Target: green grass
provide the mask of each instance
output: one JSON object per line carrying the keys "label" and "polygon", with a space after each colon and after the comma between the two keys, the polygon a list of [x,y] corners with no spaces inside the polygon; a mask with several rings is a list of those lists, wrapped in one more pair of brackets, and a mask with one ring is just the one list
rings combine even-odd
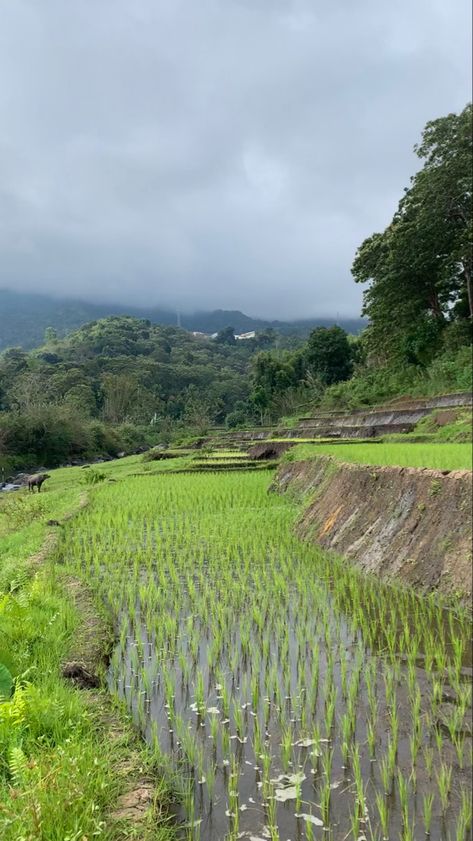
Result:
{"label": "green grass", "polygon": [[[51,561],[37,563],[30,558],[42,548],[48,530],[47,519],[59,519],[77,507],[85,487],[77,481],[80,472],[71,469],[54,471],[40,494],[14,493],[0,498],[0,662],[8,668],[14,679],[15,691],[11,698],[0,698],[0,836],[3,841],[67,841],[97,838],[112,841],[136,836],[130,829],[109,820],[108,815],[127,779],[116,772],[137,749],[136,736],[130,724],[117,712],[113,712],[120,738],[111,739],[105,722],[111,714],[107,707],[104,720],[103,702],[91,703],[92,697],[60,678],[60,669],[81,627],[83,618],[71,602],[62,570],[54,567]],[[176,836],[166,822],[158,823],[153,819],[142,824],[139,838],[168,841]],[[139,748],[144,773],[156,778],[153,755],[143,746]],[[161,780],[156,795],[169,800],[170,792]]]}
{"label": "green grass", "polygon": [[[455,443],[468,442],[472,442],[472,414],[471,410],[459,409],[439,411],[433,412],[417,424],[411,435],[416,436],[422,435],[427,440],[441,443],[450,442]],[[438,421],[447,414],[452,416],[451,421],[442,425]]]}
{"label": "green grass", "polygon": [[286,457],[287,460],[301,460],[313,458],[319,455],[327,455],[332,456],[342,461],[381,466],[389,465],[406,467],[427,468],[441,470],[472,470],[472,445],[468,443],[388,443],[371,444],[366,443],[322,444],[300,444],[291,449]]}

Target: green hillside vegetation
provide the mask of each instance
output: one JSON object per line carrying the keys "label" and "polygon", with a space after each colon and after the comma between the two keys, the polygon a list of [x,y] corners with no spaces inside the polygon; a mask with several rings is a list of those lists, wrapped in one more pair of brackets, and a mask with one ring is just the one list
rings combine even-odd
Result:
{"label": "green hillside vegetation", "polygon": [[0,356],[0,468],[9,469],[39,465],[55,466],[69,460],[111,455],[156,443],[168,444],[185,436],[202,435],[215,426],[233,427],[266,422],[272,415],[272,404],[282,390],[281,410],[298,403],[318,377],[325,383],[337,382],[351,375],[355,342],[339,326],[316,328],[305,343],[279,335],[269,328],[250,340],[235,341],[232,326],[221,330],[214,341],[196,337],[179,328],[158,326],[130,317],[111,317],[87,325],[64,339],[59,339],[51,328],[46,331],[46,343],[38,349],[28,352],[18,348],[9,349]]}
{"label": "green hillside vegetation", "polygon": [[180,328],[154,326],[146,321],[128,317],[112,317],[85,326],[65,339],[59,340],[52,329],[47,331],[46,344],[30,353],[17,348],[6,350],[0,358],[0,460],[11,466],[43,464],[53,466],[69,459],[104,454],[112,455],[150,443],[167,442],[178,430],[189,429],[202,434],[210,425],[224,423],[229,414],[240,406],[246,419],[255,409],[248,402],[252,390],[249,375],[250,359],[259,349],[285,342],[272,331],[263,332],[255,339],[237,343],[225,330],[213,341],[196,338]]}

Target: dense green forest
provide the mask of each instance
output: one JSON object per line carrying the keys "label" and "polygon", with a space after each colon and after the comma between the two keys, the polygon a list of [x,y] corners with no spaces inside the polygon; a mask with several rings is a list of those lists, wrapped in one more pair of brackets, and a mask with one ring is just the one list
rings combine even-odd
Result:
{"label": "dense green forest", "polygon": [[269,423],[319,405],[351,407],[371,405],[399,394],[417,395],[471,389],[472,264],[471,201],[471,105],[459,115],[452,114],[427,124],[416,152],[424,165],[411,180],[387,229],[366,239],[357,252],[352,269],[355,282],[366,284],[363,314],[369,318],[368,327],[359,335],[350,335],[339,326],[317,327],[305,340],[266,329],[247,341],[235,341],[234,326],[225,326],[214,340],[196,337],[182,329],[128,316],[111,317],[88,324],[62,339],[51,326],[46,330],[45,343],[37,350],[7,349],[0,358],[0,461],[4,468],[44,464],[55,465],[72,458],[115,453],[152,443],[168,443],[178,435],[201,434],[214,425],[238,426]]}
{"label": "dense green forest", "polygon": [[356,339],[350,339],[341,327],[316,328],[306,342],[283,336],[270,329],[257,334],[254,339],[236,341],[231,325],[220,331],[214,340],[196,337],[179,328],[152,325],[149,321],[126,317],[111,317],[88,324],[64,339],[59,339],[52,328],[46,329],[45,344],[30,352],[16,347],[5,351],[0,358],[0,454],[5,464],[32,465],[40,462],[51,465],[96,454],[114,454],[151,443],[168,443],[179,435],[202,434],[215,425],[235,426],[266,422],[299,405],[301,399],[314,398],[317,380],[327,384],[345,379],[351,374]]}
{"label": "dense green forest", "polygon": [[250,359],[258,350],[285,341],[272,331],[263,332],[257,338],[241,342],[235,342],[232,329],[224,331],[213,341],[193,337],[183,329],[153,325],[148,321],[127,317],[111,317],[87,325],[64,339],[58,339],[52,327],[46,331],[46,343],[38,349],[28,352],[18,348],[8,349],[0,358],[0,394],[1,426],[0,451],[5,459],[21,454],[20,462],[57,464],[68,458],[103,452],[113,454],[121,450],[159,440],[164,441],[178,429],[188,428],[201,432],[211,424],[223,423],[238,405],[248,406],[251,389],[249,374]]}

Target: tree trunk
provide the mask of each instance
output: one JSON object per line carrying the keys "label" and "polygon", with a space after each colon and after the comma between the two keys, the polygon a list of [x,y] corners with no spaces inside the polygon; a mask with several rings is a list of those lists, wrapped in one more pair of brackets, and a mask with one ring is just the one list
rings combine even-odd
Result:
{"label": "tree trunk", "polygon": [[439,301],[437,293],[435,290],[432,290],[429,302],[430,308],[434,316],[439,319],[443,318],[443,313]]}
{"label": "tree trunk", "polygon": [[469,315],[470,319],[473,319],[473,286],[472,275],[469,266],[463,263],[463,268],[466,284],[467,294],[469,309]]}

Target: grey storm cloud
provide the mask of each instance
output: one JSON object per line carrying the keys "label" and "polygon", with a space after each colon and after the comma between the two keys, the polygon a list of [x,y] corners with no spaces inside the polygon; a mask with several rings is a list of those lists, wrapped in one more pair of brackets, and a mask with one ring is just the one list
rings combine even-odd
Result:
{"label": "grey storm cloud", "polygon": [[0,10],[0,287],[108,302],[173,306],[186,310],[224,307],[269,317],[359,314],[361,291],[351,280],[350,268],[356,248],[367,235],[386,226],[418,162],[411,150],[427,120],[462,109],[469,97],[470,10],[466,0],[198,0],[3,0]]}

